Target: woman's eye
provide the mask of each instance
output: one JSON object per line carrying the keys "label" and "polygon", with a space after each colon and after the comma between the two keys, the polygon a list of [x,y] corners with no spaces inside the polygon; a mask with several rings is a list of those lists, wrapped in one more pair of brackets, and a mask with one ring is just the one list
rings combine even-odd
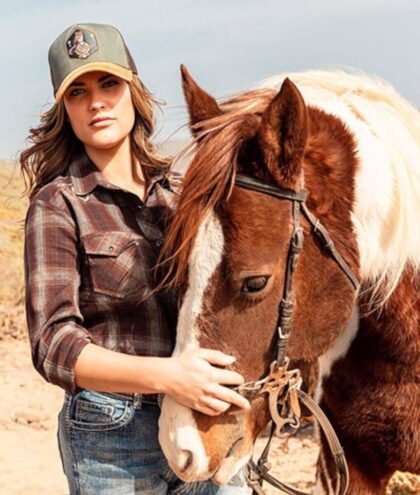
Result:
{"label": "woman's eye", "polygon": [[74,89],[70,91],[69,96],[76,96],[80,94],[83,94],[84,90],[85,89],[79,88],[75,89]]}
{"label": "woman's eye", "polygon": [[269,276],[255,276],[253,277],[249,277],[245,279],[242,285],[241,290],[242,293],[255,293],[260,291],[265,288],[269,279]]}
{"label": "woman's eye", "polygon": [[109,80],[105,82],[104,81],[103,87],[109,87],[114,86],[119,84],[120,83],[116,80]]}

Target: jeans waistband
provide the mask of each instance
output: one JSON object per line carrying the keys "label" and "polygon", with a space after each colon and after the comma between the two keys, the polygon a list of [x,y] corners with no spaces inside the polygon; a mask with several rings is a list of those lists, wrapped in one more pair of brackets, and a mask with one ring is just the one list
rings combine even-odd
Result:
{"label": "jeans waistband", "polygon": [[143,404],[147,404],[156,405],[161,407],[164,395],[162,394],[148,394],[134,393],[130,394],[115,392],[101,392],[101,394],[114,398],[128,400],[132,401],[135,406]]}

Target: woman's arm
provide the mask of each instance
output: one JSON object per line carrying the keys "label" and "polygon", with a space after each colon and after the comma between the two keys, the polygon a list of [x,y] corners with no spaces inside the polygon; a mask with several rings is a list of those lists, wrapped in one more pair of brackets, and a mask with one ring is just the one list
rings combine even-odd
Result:
{"label": "woman's arm", "polygon": [[94,344],[88,344],[82,349],[75,366],[75,380],[77,385],[82,388],[89,388],[100,391],[131,393],[164,393],[170,395],[180,403],[209,415],[216,415],[225,411],[233,404],[241,408],[249,408],[249,403],[245,398],[224,385],[237,385],[243,382],[242,376],[236,372],[220,368],[234,363],[234,358],[216,350],[200,349],[187,351],[180,355],[168,358],[156,357],[144,357],[128,355],[103,348]]}
{"label": "woman's arm", "polygon": [[26,314],[34,366],[46,380],[74,393],[78,386],[103,391],[133,393],[164,393],[172,395],[178,402],[208,414],[215,414],[225,411],[232,403],[245,408],[249,403],[238,394],[223,385],[235,385],[242,382],[242,377],[237,373],[212,366],[229,366],[234,359],[217,351],[201,350],[189,351],[182,355],[170,358],[138,357],[108,350],[92,343],[91,336],[83,325],[84,320],[79,308],[79,293],[80,279],[77,249],[76,227],[66,204],[57,193],[44,191],[43,198],[34,200],[28,210],[25,227],[25,290]]}
{"label": "woman's arm", "polygon": [[37,370],[48,382],[59,385],[71,393],[75,392],[74,374],[73,369],[77,358],[83,347],[92,341],[90,334],[83,325],[84,319],[79,307],[79,293],[80,279],[77,246],[76,226],[69,210],[58,189],[54,184],[50,184],[38,194],[37,198],[32,201],[27,212],[25,224],[24,266],[25,270],[25,306],[27,323],[31,346],[33,364]]}

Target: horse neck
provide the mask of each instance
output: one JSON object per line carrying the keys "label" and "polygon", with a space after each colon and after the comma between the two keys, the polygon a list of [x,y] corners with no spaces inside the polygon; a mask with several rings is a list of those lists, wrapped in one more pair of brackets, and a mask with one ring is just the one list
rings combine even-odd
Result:
{"label": "horse neck", "polygon": [[355,152],[355,142],[351,134],[342,122],[337,118],[314,107],[308,107],[310,122],[310,130],[304,158],[304,173],[305,187],[309,192],[307,204],[310,209],[328,229],[338,250],[350,265],[354,272],[358,274],[358,250],[352,220],[353,199],[355,194],[355,176],[358,164]]}
{"label": "horse neck", "polygon": [[[419,141],[408,128],[401,116],[367,100],[364,105],[370,110],[363,113],[363,108],[354,109],[342,103],[322,104],[310,110],[312,129],[308,149],[309,162],[305,168],[309,190],[317,188],[317,208],[343,208],[350,211],[352,230],[356,236],[361,282],[370,289],[371,299],[381,305],[397,286],[401,276],[409,265],[418,270],[420,266],[420,252],[418,248],[420,229],[416,214],[420,208],[420,170],[418,166],[419,150]],[[331,167],[336,167],[336,173],[330,171]],[[317,175],[325,180],[316,180]]]}

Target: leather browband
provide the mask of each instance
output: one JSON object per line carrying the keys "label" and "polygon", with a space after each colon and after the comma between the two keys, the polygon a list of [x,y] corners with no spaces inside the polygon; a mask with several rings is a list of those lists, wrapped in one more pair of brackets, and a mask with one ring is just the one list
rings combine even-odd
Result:
{"label": "leather browband", "polygon": [[307,190],[303,189],[297,192],[290,189],[282,188],[278,186],[273,186],[262,182],[258,180],[248,176],[241,174],[237,174],[235,181],[236,185],[259,192],[270,195],[275,197],[303,202],[306,200],[308,194]]}

